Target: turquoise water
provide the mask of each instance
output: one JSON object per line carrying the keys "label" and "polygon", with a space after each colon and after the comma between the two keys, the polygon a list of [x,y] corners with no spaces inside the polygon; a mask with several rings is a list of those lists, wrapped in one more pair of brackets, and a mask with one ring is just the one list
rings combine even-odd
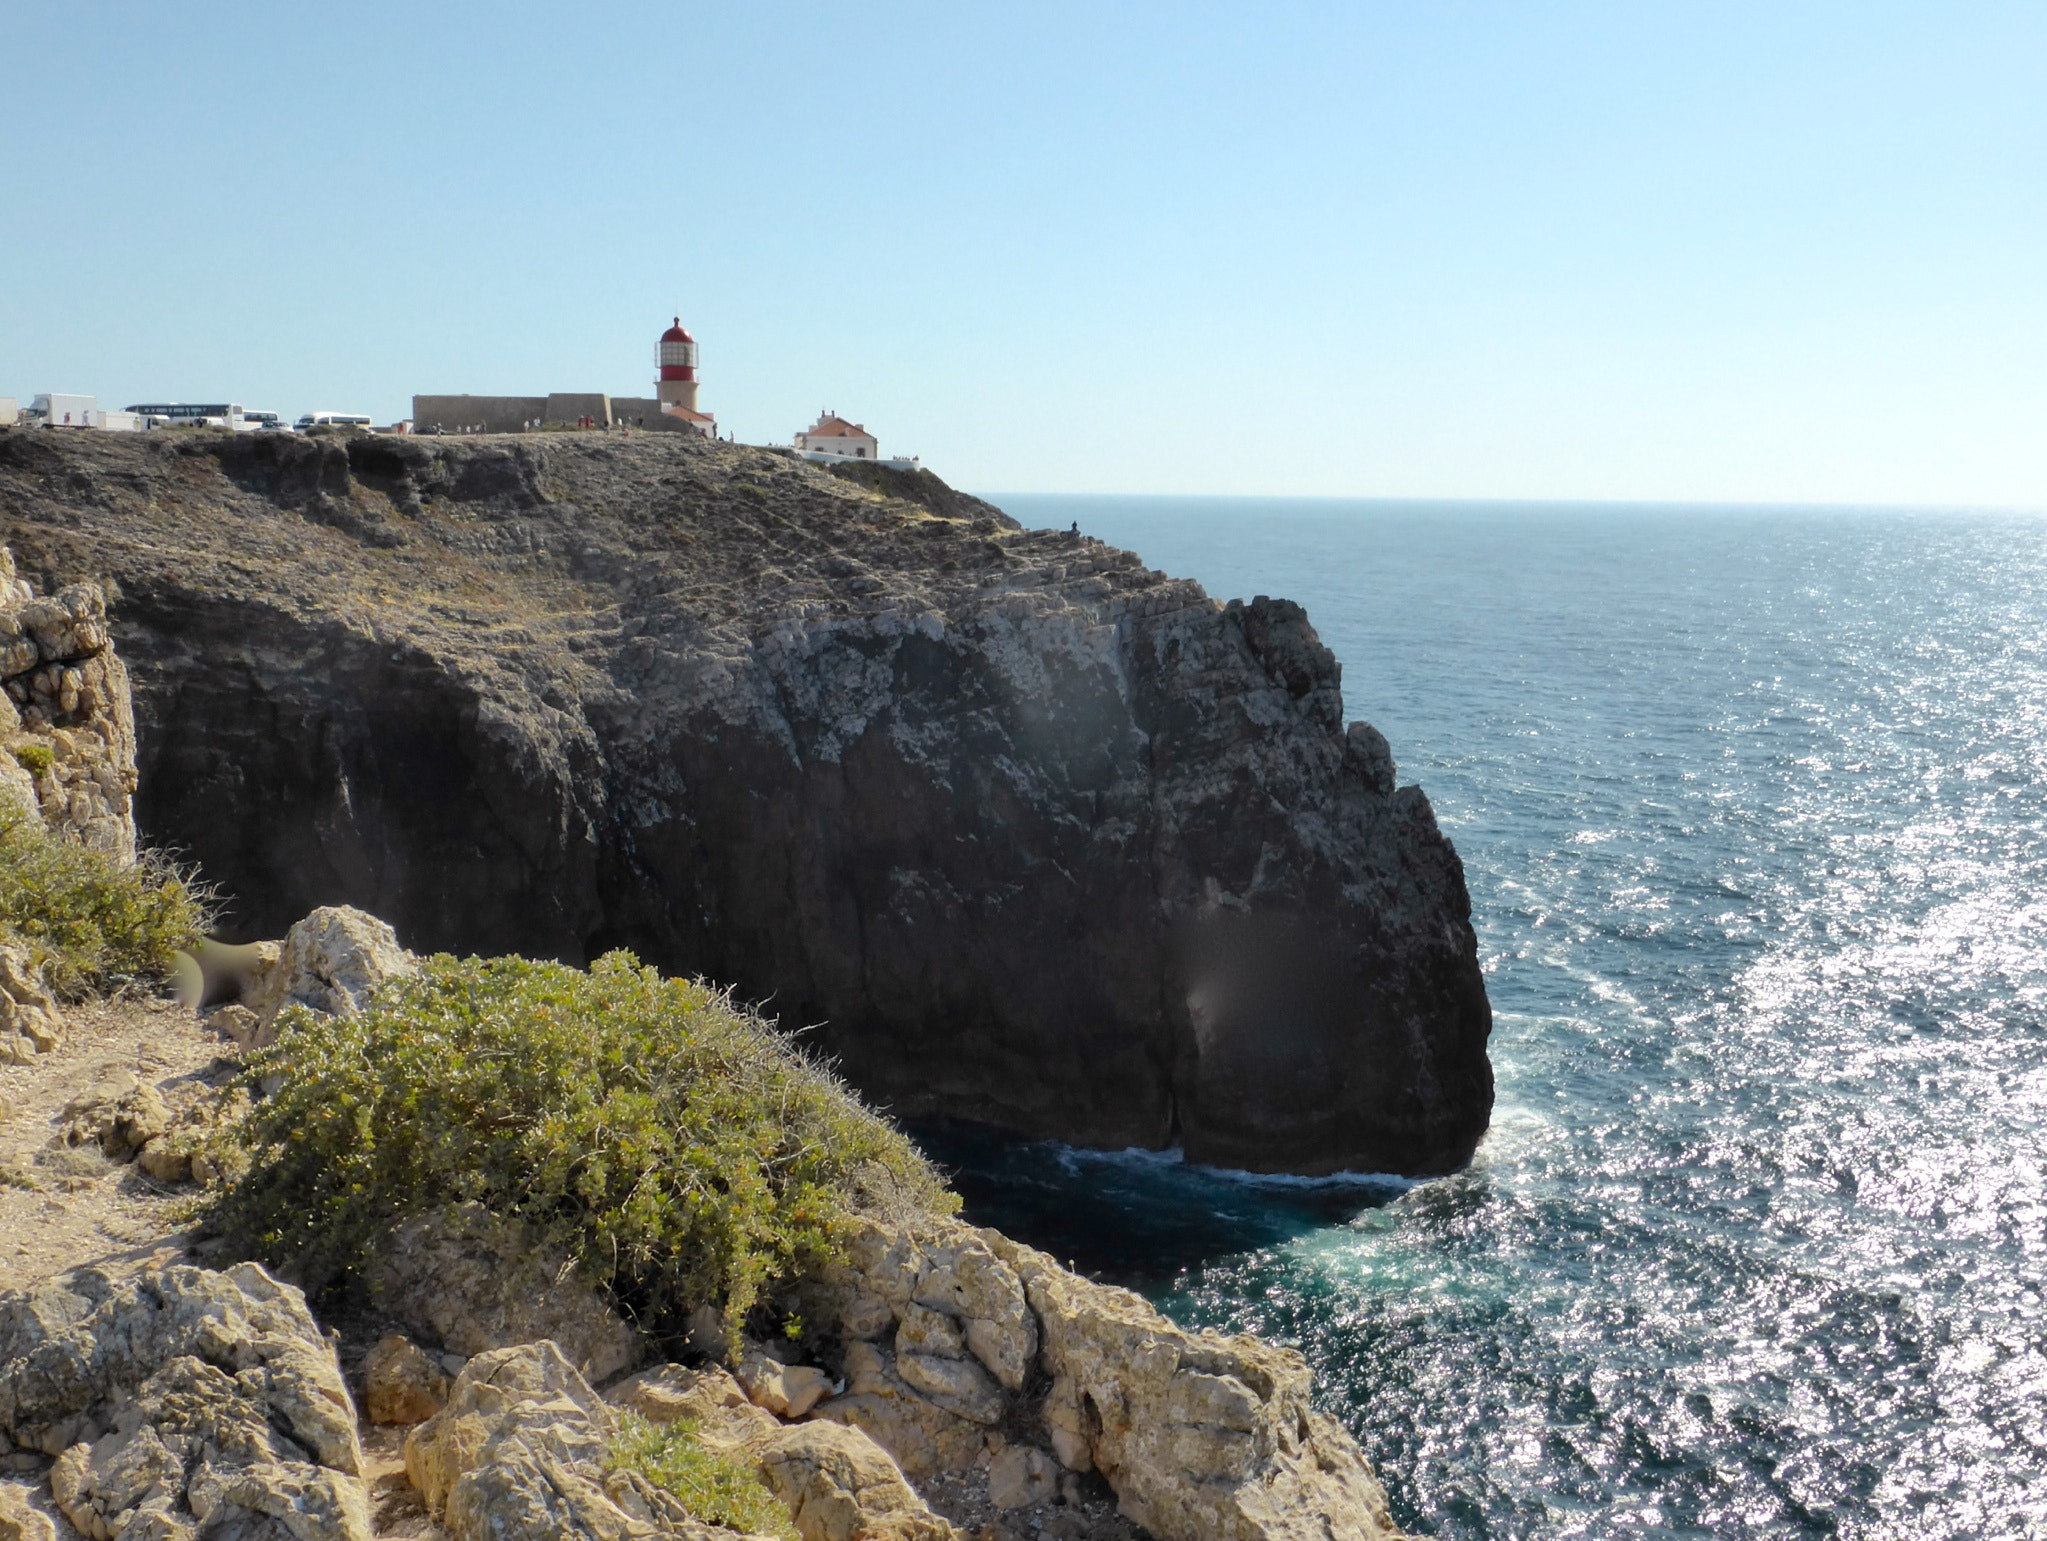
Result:
{"label": "turquoise water", "polygon": [[1347,712],[1378,724],[1464,855],[1492,1002],[1499,1096],[1492,1129],[1469,1170],[1441,1182],[1283,1186],[1245,1182],[1160,1160],[940,1139],[978,1214],[1139,1289],[1183,1321],[1257,1330],[1298,1346],[1316,1367],[1325,1404],[1360,1436],[1410,1528],[1439,1536],[2047,1536],[2047,517],[1987,514],[998,497],[1028,525],[1079,526],[1225,598],[1265,593],[1300,599],[1343,664]]}

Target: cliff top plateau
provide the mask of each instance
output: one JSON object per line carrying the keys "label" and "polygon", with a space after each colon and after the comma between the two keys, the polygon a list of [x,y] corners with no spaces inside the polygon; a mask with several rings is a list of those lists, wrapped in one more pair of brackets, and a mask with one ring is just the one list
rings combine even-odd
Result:
{"label": "cliff top plateau", "polygon": [[953,1116],[1083,1144],[1184,1147],[1191,1159],[1264,1170],[1441,1172],[1467,1159],[1490,1114],[1487,1006],[1461,867],[1419,788],[1398,788],[1386,740],[1364,723],[1344,726],[1338,666],[1295,604],[1223,604],[1085,536],[1031,531],[924,474],[837,476],[773,451],[666,436],[439,439],[65,434],[0,432],[0,536],[45,595],[81,578],[105,578],[136,697],[140,836],[199,862],[244,935],[272,935],[318,904],[352,903],[389,919],[408,948],[587,959],[622,945],[663,969],[725,981],[837,1058],[854,1084],[904,1117]]}

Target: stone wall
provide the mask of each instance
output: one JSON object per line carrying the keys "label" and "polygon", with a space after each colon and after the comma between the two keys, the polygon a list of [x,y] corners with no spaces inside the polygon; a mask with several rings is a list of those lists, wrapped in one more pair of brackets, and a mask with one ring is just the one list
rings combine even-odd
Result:
{"label": "stone wall", "polygon": [[438,425],[451,432],[480,425],[490,432],[518,432],[527,421],[546,418],[548,397],[459,395],[415,395],[412,399],[412,420],[416,431],[425,432]]}
{"label": "stone wall", "polygon": [[610,403],[613,421],[648,431],[677,432],[696,432],[694,426],[685,421],[662,413],[661,402],[656,398],[626,398],[612,397]]}
{"label": "stone wall", "polygon": [[103,591],[93,583],[72,584],[43,599],[18,577],[11,552],[0,546],[0,725],[0,796],[37,811],[51,829],[132,862],[137,850],[131,799],[137,784],[135,735],[128,675],[108,636]]}
{"label": "stone wall", "polygon": [[609,427],[613,419],[610,396],[600,393],[552,393],[547,397],[542,417],[547,424],[574,424],[585,418],[591,419],[597,427]]}

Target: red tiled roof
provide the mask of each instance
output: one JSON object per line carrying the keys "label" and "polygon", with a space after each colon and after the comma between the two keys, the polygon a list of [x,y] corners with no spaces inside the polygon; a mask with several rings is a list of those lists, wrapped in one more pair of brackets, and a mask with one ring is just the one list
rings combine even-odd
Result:
{"label": "red tiled roof", "polygon": [[821,415],[818,422],[804,432],[804,437],[871,437],[862,425],[853,424],[835,415]]}

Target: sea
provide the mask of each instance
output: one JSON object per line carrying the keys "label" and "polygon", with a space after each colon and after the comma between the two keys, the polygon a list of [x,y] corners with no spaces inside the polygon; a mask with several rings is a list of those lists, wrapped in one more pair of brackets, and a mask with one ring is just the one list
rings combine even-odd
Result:
{"label": "sea", "polygon": [[1188,1166],[1172,1156],[935,1136],[977,1220],[1002,1225],[1093,1274],[1137,1288],[1181,1323],[1256,1332],[1300,1349],[1315,1370],[1322,1406],[1356,1433],[1413,1533],[1446,1537],[2047,1537],[2047,516],[1981,511],[992,496],[1028,526],[1079,527],[1221,597],[1298,599],[1342,664],[1347,717],[1378,725],[1463,856],[1491,1003],[1498,1096],[1490,1131],[1468,1169],[1441,1180],[1262,1181]]}

